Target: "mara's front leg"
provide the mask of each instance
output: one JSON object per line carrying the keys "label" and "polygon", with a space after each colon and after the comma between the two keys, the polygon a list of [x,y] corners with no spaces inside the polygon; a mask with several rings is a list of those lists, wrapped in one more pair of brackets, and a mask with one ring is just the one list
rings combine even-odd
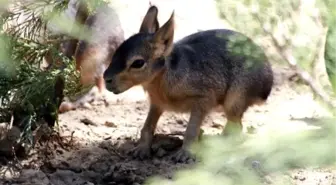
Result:
{"label": "mara's front leg", "polygon": [[174,154],[173,153],[172,159],[176,162],[180,162],[185,163],[191,160],[192,160],[196,159],[192,155],[188,150],[191,145],[198,140],[200,132],[200,128],[205,117],[207,113],[207,111],[202,109],[203,108],[196,107],[191,111],[189,120],[186,131],[185,133],[182,147]]}
{"label": "mara's front leg", "polygon": [[151,146],[154,134],[157,124],[158,121],[163,112],[162,109],[155,105],[151,104],[150,109],[148,114],[144,125],[141,131],[141,137],[140,137],[138,145],[129,152],[133,157],[143,159],[150,157],[151,153]]}

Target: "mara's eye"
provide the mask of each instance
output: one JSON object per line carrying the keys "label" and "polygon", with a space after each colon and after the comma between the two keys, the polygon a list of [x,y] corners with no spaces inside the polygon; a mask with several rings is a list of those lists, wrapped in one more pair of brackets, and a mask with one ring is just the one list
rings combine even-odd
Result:
{"label": "mara's eye", "polygon": [[145,65],[145,61],[141,59],[140,59],[133,61],[133,62],[130,67],[133,68],[141,68]]}

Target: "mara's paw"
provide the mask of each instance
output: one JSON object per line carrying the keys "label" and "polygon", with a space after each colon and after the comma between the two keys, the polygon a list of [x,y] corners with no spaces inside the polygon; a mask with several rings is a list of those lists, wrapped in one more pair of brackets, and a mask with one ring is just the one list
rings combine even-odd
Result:
{"label": "mara's paw", "polygon": [[195,162],[196,158],[195,156],[185,149],[181,148],[182,149],[179,149],[176,153],[172,154],[171,159],[172,160],[177,163],[179,162],[180,163],[190,163]]}
{"label": "mara's paw", "polygon": [[135,147],[134,148],[127,152],[127,154],[133,157],[134,158],[140,159],[142,160],[147,159],[151,157],[151,151],[150,147],[143,145],[139,145]]}

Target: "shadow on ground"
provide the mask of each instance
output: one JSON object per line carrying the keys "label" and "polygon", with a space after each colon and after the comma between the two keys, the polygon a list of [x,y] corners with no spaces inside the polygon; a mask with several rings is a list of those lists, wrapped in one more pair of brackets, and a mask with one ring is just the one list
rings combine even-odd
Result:
{"label": "shadow on ground", "polygon": [[[114,141],[110,140],[106,140],[85,146],[81,146],[75,143],[76,138],[66,146],[65,142],[69,142],[69,139],[64,139],[63,144],[56,142],[45,143],[36,150],[35,156],[30,156],[29,159],[23,159],[22,166],[18,166],[13,164],[7,163],[8,169],[12,168],[13,172],[21,168],[21,174],[18,178],[8,179],[3,184],[26,184],[45,185],[49,184],[66,185],[101,184],[118,184],[122,185],[143,184],[146,179],[151,176],[158,175],[169,179],[172,178],[173,172],[177,169],[190,166],[190,164],[175,163],[168,157],[175,152],[182,144],[182,140],[176,137],[157,134],[154,139],[154,143],[152,149],[152,158],[145,160],[135,159],[126,153],[137,144],[130,139],[125,138]],[[70,153],[70,149],[78,148],[79,149]]]}
{"label": "shadow on ground", "polygon": [[[141,90],[130,90],[123,95],[114,97],[109,106],[98,105],[89,110],[81,109],[65,113],[60,115],[60,136],[52,137],[50,142],[43,143],[25,159],[15,159],[10,161],[2,159],[8,163],[0,165],[0,184],[13,185],[90,185],[94,184],[127,185],[137,185],[142,184],[151,176],[160,176],[171,179],[176,170],[190,167],[194,164],[177,164],[170,160],[170,156],[181,146],[182,142],[179,137],[186,129],[188,115],[179,115],[171,113],[164,114],[160,119],[156,130],[157,136],[154,141],[153,150],[153,158],[143,161],[135,159],[125,153],[135,146],[135,141],[139,136],[139,132],[145,120],[148,109],[148,103],[145,99],[144,94]],[[278,68],[275,71],[275,86],[269,99],[265,105],[249,109],[244,116],[243,122],[245,127],[254,127],[257,134],[286,132],[307,129],[313,126],[306,123],[308,119],[320,118],[326,115],[325,111],[314,100],[313,96],[304,86],[300,92],[292,89],[298,85],[289,81],[292,71]],[[330,185],[336,182],[334,171],[318,169],[301,169],[291,175],[292,184],[323,184]],[[226,120],[222,113],[213,113],[206,118],[202,127],[205,135],[219,134]],[[168,134],[178,134],[173,137]],[[89,120],[89,123],[82,120]]]}

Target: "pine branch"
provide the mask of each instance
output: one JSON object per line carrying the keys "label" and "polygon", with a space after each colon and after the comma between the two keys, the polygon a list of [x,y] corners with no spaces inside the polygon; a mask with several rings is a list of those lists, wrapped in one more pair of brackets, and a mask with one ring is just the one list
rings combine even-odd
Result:
{"label": "pine branch", "polygon": [[11,4],[5,20],[7,31],[10,34],[15,37],[24,37],[31,40],[38,41],[43,41],[48,35],[47,25],[48,21],[47,20],[52,14],[57,13],[63,10],[68,1],[54,0],[41,0],[33,1],[19,0],[21,1],[16,1]]}
{"label": "pine branch", "polygon": [[[8,61],[12,62],[14,68],[14,72],[10,74],[0,74],[0,118],[1,122],[8,122],[13,111],[14,119],[13,124],[23,130],[24,135],[29,135],[43,120],[52,125],[57,117],[57,112],[60,101],[63,97],[62,92],[70,93],[78,92],[80,88],[78,72],[75,71],[75,67],[73,61],[64,56],[58,48],[58,45],[63,41],[62,34],[58,35],[48,28],[48,21],[58,16],[64,9],[68,2],[67,0],[28,0],[12,1],[6,14],[2,14],[2,21],[5,25],[5,29],[1,34],[8,38],[4,44],[8,57]],[[62,72],[59,67],[54,65],[47,71],[41,71],[40,66],[43,59],[47,54],[51,54],[51,57],[66,64],[66,67]],[[64,78],[66,83],[62,82]],[[64,85],[66,89],[63,91]]]}

